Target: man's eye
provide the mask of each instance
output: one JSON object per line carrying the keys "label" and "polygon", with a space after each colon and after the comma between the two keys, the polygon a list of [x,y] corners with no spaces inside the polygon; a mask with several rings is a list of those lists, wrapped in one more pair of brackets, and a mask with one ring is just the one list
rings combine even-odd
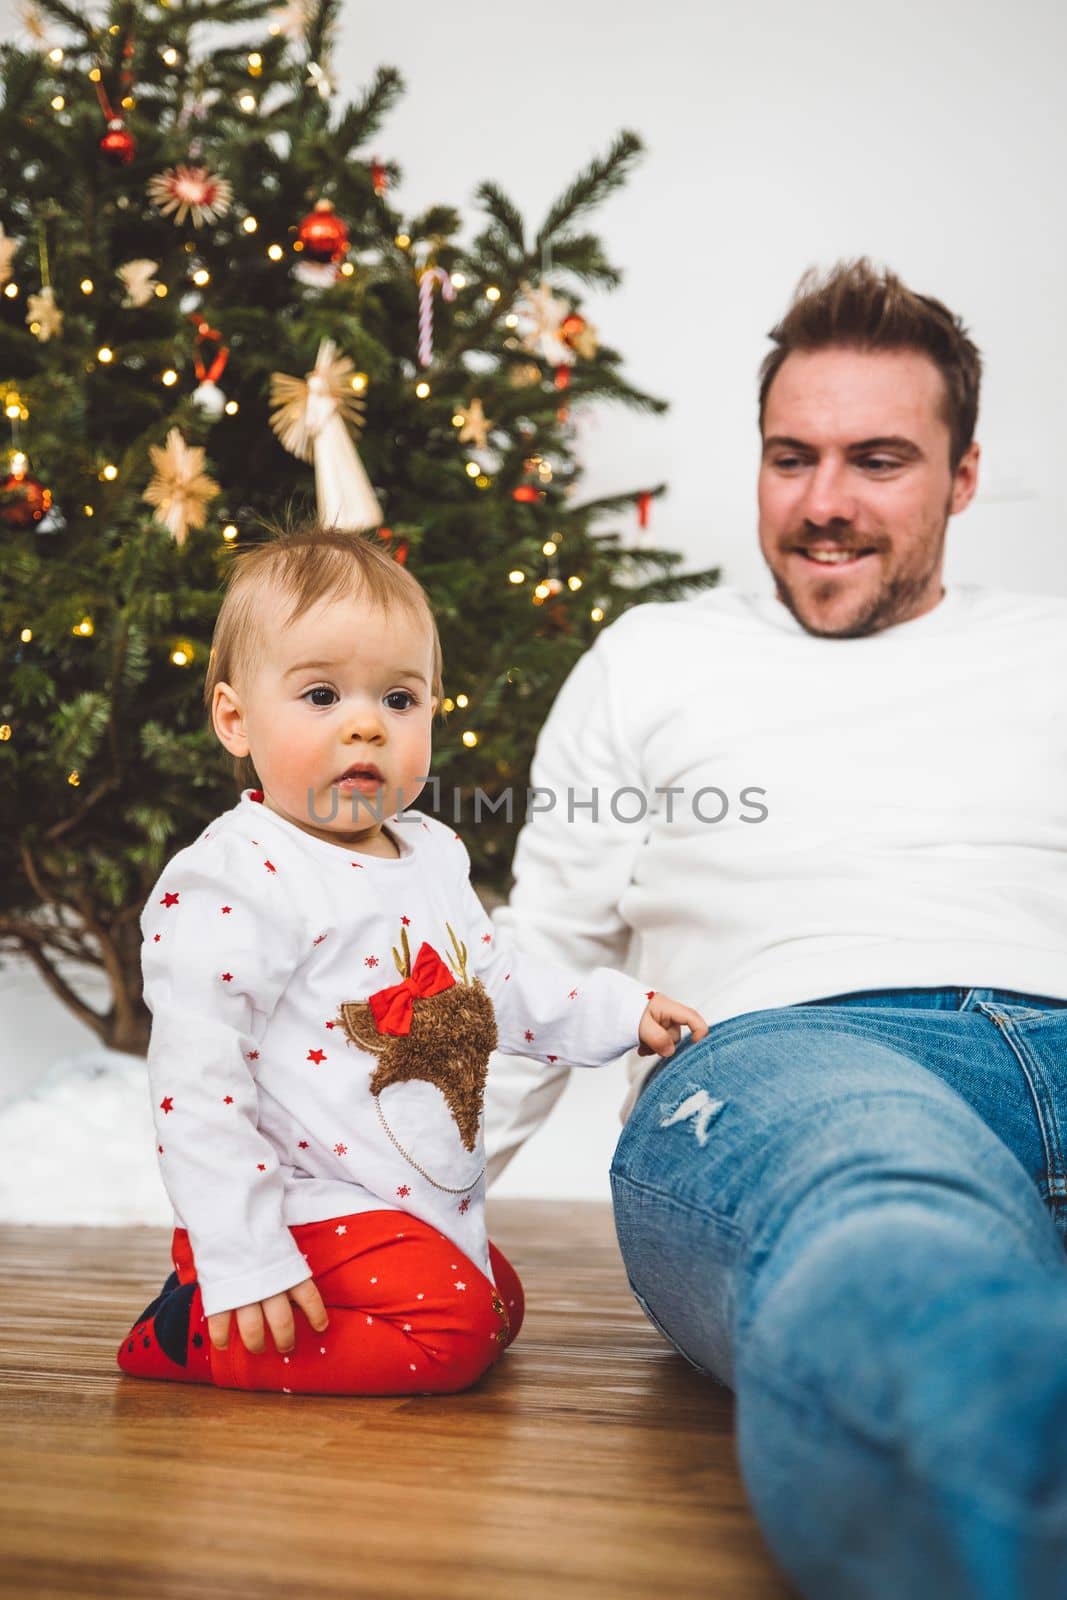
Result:
{"label": "man's eye", "polygon": [[800,458],[791,454],[790,456],[781,456],[775,459],[774,464],[778,469],[790,470],[801,464]]}
{"label": "man's eye", "polygon": [[393,691],[385,696],[385,702],[392,711],[404,711],[417,703],[414,695],[408,691]]}
{"label": "man's eye", "polygon": [[314,696],[323,695],[331,698],[325,701],[313,700],[313,704],[321,708],[325,708],[336,700],[336,692],[325,686],[317,686],[305,692],[302,698],[310,700]]}
{"label": "man's eye", "polygon": [[893,469],[898,465],[897,461],[891,458],[875,457],[868,457],[862,459],[862,465],[867,468],[877,471],[885,471]]}

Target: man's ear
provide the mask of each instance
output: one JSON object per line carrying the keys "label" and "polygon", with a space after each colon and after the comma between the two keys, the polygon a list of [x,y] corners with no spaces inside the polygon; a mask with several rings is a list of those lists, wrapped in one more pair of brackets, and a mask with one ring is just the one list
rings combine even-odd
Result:
{"label": "man's ear", "polygon": [[211,712],[212,724],[217,737],[230,754],[236,757],[245,757],[249,755],[249,742],[245,731],[244,712],[236,691],[229,683],[221,682],[214,687]]}
{"label": "man's ear", "polygon": [[964,510],[971,502],[977,490],[980,446],[973,440],[961,459],[954,476],[949,508],[949,515],[955,515]]}

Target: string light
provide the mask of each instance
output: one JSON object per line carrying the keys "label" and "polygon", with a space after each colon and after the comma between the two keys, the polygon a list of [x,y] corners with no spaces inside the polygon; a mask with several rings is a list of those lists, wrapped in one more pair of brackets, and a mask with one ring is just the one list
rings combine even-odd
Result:
{"label": "string light", "polygon": [[513,584],[522,584],[525,580],[526,576],[525,572],[519,569],[514,569],[508,573],[509,582]]}
{"label": "string light", "polygon": [[590,614],[591,620],[598,623],[602,621],[604,617],[604,611],[598,605],[597,607],[592,608]]}
{"label": "string light", "polygon": [[164,49],[161,53],[163,61],[169,66],[173,66],[177,64],[179,57],[177,49],[171,46]]}
{"label": "string light", "polygon": [[198,268],[192,275],[192,282],[199,287],[205,287],[210,281],[210,272],[205,268]]}
{"label": "string light", "polygon": [[364,372],[358,372],[353,374],[350,380],[350,385],[353,390],[358,393],[362,393],[366,391],[368,384],[368,375]]}
{"label": "string light", "polygon": [[555,554],[557,550],[557,546],[554,541],[548,540],[542,547],[542,553],[546,556],[551,556]]}
{"label": "string light", "polygon": [[494,303],[498,302],[501,297],[501,290],[496,285],[490,285],[485,292],[486,299]]}
{"label": "string light", "polygon": [[234,541],[238,536],[238,529],[236,525],[229,523],[222,528],[222,538],[227,541]]}
{"label": "string light", "polygon": [[224,410],[226,414],[232,416],[237,414],[239,410],[239,403],[235,400],[230,400],[225,403]]}
{"label": "string light", "polygon": [[170,387],[177,383],[178,379],[178,374],[176,370],[172,368],[167,368],[161,375],[161,381],[164,386]]}
{"label": "string light", "polygon": [[72,770],[67,777],[67,781],[70,786],[75,787],[80,786],[81,779],[77,770]]}
{"label": "string light", "polygon": [[17,297],[19,290],[17,284],[13,282],[9,282],[4,289],[4,293],[6,297],[11,298]]}
{"label": "string light", "polygon": [[582,587],[582,579],[576,575],[572,575],[567,580],[568,586],[571,591],[576,591]]}
{"label": "string light", "polygon": [[467,475],[473,478],[480,475],[480,468],[478,463],[474,461],[468,461],[465,468]]}
{"label": "string light", "polygon": [[5,407],[5,415],[12,420],[17,420],[20,418],[22,409],[21,404],[17,396],[9,399]]}
{"label": "string light", "polygon": [[467,280],[464,274],[460,273],[452,273],[451,278],[453,286],[457,289],[464,289],[467,285]]}
{"label": "string light", "polygon": [[255,233],[258,227],[258,222],[256,218],[250,215],[244,218],[242,224],[243,231],[250,234]]}
{"label": "string light", "polygon": [[187,641],[182,641],[171,653],[170,660],[174,665],[182,667],[189,665],[192,661],[195,653],[192,645]]}
{"label": "string light", "polygon": [[509,328],[514,328],[518,326],[518,317],[512,313],[505,318],[505,326]]}
{"label": "string light", "polygon": [[166,297],[168,293],[168,289],[167,285],[158,282],[154,287],[154,292],[157,297],[161,298]]}
{"label": "string light", "polygon": [[431,390],[429,383],[422,381],[416,384],[415,393],[418,398],[423,399],[429,397]]}
{"label": "string light", "polygon": [[100,474],[101,479],[108,481],[114,481],[118,475],[118,468],[115,464],[109,463],[105,465]]}
{"label": "string light", "polygon": [[466,708],[469,703],[469,698],[466,694],[462,693],[455,696],[455,704],[460,708]]}
{"label": "string light", "polygon": [[256,98],[253,94],[246,92],[239,97],[238,104],[241,110],[247,113],[253,112],[256,108],[257,103]]}
{"label": "string light", "polygon": [[350,262],[345,261],[341,266],[340,270],[342,275],[346,277],[350,277],[354,275],[355,271],[354,265]]}
{"label": "string light", "polygon": [[478,489],[483,490],[488,489],[491,484],[491,478],[483,474],[475,480],[475,485]]}
{"label": "string light", "polygon": [[99,348],[97,352],[97,358],[102,364],[110,364],[114,358],[114,351],[108,346],[104,345]]}
{"label": "string light", "polygon": [[93,67],[88,74],[89,80],[94,83],[100,82],[102,77],[101,70],[97,67]]}
{"label": "string light", "polygon": [[261,76],[263,63],[261,54],[258,52],[253,52],[248,55],[247,60],[248,70],[251,76],[256,77]]}
{"label": "string light", "polygon": [[450,697],[445,697],[442,703],[442,710],[447,713],[455,709],[455,701]]}
{"label": "string light", "polygon": [[66,102],[63,95],[55,95],[50,102],[52,110],[59,111],[64,110]]}
{"label": "string light", "polygon": [[276,261],[281,260],[284,254],[283,248],[276,243],[269,245],[266,253],[271,260]]}
{"label": "string light", "polygon": [[86,518],[92,518],[94,514],[94,507],[90,504],[84,504],[82,508],[83,514]]}
{"label": "string light", "polygon": [[48,53],[48,60],[56,65],[60,64],[64,58],[64,53],[61,47],[56,46],[52,48]]}
{"label": "string light", "polygon": [[455,413],[451,420],[453,426],[459,428],[463,427],[466,421],[466,416],[462,413]]}
{"label": "string light", "polygon": [[90,637],[94,632],[94,626],[91,618],[87,614],[80,622],[72,627],[72,633],[77,636]]}
{"label": "string light", "polygon": [[123,97],[120,103],[123,109],[129,110],[134,108],[136,102],[133,96],[128,95]]}
{"label": "string light", "polygon": [[5,723],[0,726],[0,741],[8,741],[12,736],[12,730],[10,724]]}
{"label": "string light", "polygon": [[462,735],[462,741],[465,746],[469,748],[475,747],[479,741],[479,735],[475,732],[467,729]]}
{"label": "string light", "polygon": [[81,292],[86,295],[92,294],[94,289],[94,284],[91,278],[86,277],[81,281],[80,286]]}
{"label": "string light", "polygon": [[33,637],[32,628],[26,627],[20,631],[20,641],[23,643],[31,642]]}

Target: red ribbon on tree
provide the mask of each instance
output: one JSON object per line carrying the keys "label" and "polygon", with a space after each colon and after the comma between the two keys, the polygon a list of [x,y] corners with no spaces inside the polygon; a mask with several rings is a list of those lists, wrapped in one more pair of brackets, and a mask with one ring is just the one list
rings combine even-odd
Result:
{"label": "red ribbon on tree", "polygon": [[198,350],[194,353],[194,368],[197,379],[202,383],[216,383],[225,369],[228,360],[229,350],[228,346],[222,343],[221,331],[212,328],[199,313],[194,312],[188,314],[197,331],[197,346],[214,341],[219,347],[210,365],[205,364]]}
{"label": "red ribbon on tree", "polygon": [[641,529],[647,528],[649,520],[649,512],[653,496],[649,491],[640,491],[636,497],[636,503],[638,514],[638,522]]}
{"label": "red ribbon on tree", "polygon": [[454,986],[455,979],[435,950],[426,942],[422,942],[410,976],[399,983],[371,995],[368,1002],[380,1034],[403,1036],[410,1034],[413,1011],[413,1002],[416,997],[427,998]]}

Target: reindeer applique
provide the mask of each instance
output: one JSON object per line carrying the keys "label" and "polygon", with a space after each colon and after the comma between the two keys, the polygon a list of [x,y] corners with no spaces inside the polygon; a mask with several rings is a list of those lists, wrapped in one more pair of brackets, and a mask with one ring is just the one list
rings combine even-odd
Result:
{"label": "reindeer applique", "polygon": [[403,981],[370,996],[367,1002],[341,1004],[339,1019],[348,1041],[378,1057],[378,1064],[368,1087],[376,1098],[391,1084],[419,1080],[434,1084],[444,1097],[466,1150],[474,1152],[482,1111],[489,1056],[498,1043],[494,1006],[479,979],[467,976],[467,947],[446,923],[451,946],[447,967],[430,944],[422,942],[413,964],[406,928],[401,929],[400,948],[393,947],[393,958]]}

